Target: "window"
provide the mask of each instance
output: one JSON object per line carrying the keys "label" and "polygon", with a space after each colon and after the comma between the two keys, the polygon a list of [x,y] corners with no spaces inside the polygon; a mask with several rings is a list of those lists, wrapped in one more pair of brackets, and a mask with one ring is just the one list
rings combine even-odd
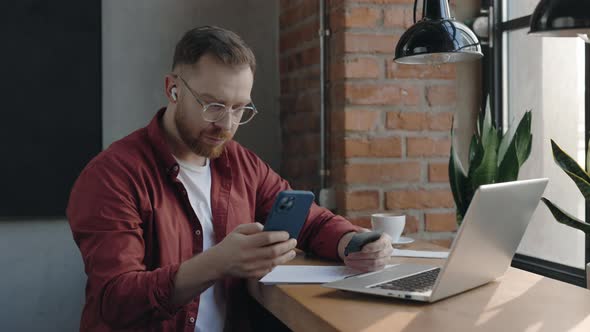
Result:
{"label": "window", "polygon": [[[531,155],[519,173],[519,179],[547,177],[551,180],[544,195],[580,219],[586,219],[586,207],[584,199],[575,185],[554,162],[551,150],[550,139],[555,141],[582,165],[585,165],[585,151],[588,138],[585,132],[588,119],[587,86],[590,68],[587,69],[588,47],[580,38],[543,38],[528,35],[530,16],[540,0],[494,0],[495,28],[491,63],[493,83],[490,91],[496,120],[507,131],[511,130],[510,124],[516,125],[526,110],[533,109],[533,146]],[[587,261],[586,254],[586,240],[583,233],[557,223],[544,205],[540,204],[518,249],[513,265],[577,284],[584,284],[583,269]]]}

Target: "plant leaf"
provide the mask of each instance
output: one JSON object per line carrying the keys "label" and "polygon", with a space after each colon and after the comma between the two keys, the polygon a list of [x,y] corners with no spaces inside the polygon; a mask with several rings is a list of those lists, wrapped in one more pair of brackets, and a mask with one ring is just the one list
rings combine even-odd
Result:
{"label": "plant leaf", "polygon": [[587,146],[589,147],[587,151],[586,160],[586,172],[587,174],[590,169],[590,139]]}
{"label": "plant leaf", "polygon": [[486,107],[484,114],[483,124],[481,134],[481,139],[483,147],[487,146],[489,140],[494,138],[490,137],[496,133],[495,129],[492,125],[491,114],[490,108]]}
{"label": "plant leaf", "polygon": [[504,182],[517,180],[520,166],[518,160],[515,144],[510,144],[508,149],[505,154],[503,159],[500,163],[498,170],[498,177],[497,182]]}
{"label": "plant leaf", "polygon": [[584,222],[571,215],[555,205],[551,201],[544,197],[541,198],[541,199],[549,209],[552,214],[556,220],[558,222],[571,227],[575,228],[584,232],[589,235],[590,231],[590,224]]}
{"label": "plant leaf", "polygon": [[452,192],[456,206],[458,215],[463,215],[467,208],[466,203],[467,176],[462,164],[456,152],[454,141],[454,130],[451,130],[451,147],[449,165],[449,179]]}
{"label": "plant leaf", "polygon": [[532,143],[531,126],[532,114],[530,110],[525,113],[516,127],[512,126],[502,138],[498,152],[498,159],[500,164],[510,145],[514,142],[520,166],[524,163],[530,154],[530,149],[529,145]]}
{"label": "plant leaf", "polygon": [[564,170],[573,173],[587,182],[590,182],[590,177],[579,165],[575,160],[566,153],[551,139],[551,142],[554,159],[558,166]]}
{"label": "plant leaf", "polygon": [[528,158],[530,154],[529,146],[532,142],[531,127],[531,112],[529,109],[523,116],[517,127],[515,133],[514,140],[516,151],[516,155],[518,159],[519,166],[522,166]]}
{"label": "plant leaf", "polygon": [[590,200],[590,183],[579,177],[575,174],[566,170],[565,172],[574,182],[584,197],[587,201]]}
{"label": "plant leaf", "polygon": [[471,170],[477,168],[480,164],[483,157],[483,148],[480,141],[477,139],[476,135],[473,135],[471,141],[470,146],[468,172],[471,172]]}
{"label": "plant leaf", "polygon": [[492,183],[496,182],[498,168],[497,163],[497,153],[499,142],[498,136],[494,127],[488,127],[487,142],[483,142],[483,156],[480,164],[472,171],[472,167],[470,165],[469,173],[469,177],[471,180],[471,185],[474,191],[479,187],[479,185]]}

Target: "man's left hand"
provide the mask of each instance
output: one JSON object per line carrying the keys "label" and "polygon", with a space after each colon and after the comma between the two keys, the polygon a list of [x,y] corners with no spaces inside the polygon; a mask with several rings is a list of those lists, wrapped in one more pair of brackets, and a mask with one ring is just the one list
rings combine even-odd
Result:
{"label": "man's left hand", "polygon": [[348,244],[355,233],[351,232],[344,235],[339,242],[338,249],[339,255],[347,266],[365,272],[375,271],[384,268],[388,263],[393,250],[391,243],[391,237],[385,233],[377,240],[364,245],[361,251],[347,254],[349,255],[344,257],[344,249]]}

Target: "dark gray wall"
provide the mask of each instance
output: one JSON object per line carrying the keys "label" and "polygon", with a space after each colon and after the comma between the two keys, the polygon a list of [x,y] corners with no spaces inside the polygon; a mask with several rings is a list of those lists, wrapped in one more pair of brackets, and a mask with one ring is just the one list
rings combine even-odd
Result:
{"label": "dark gray wall", "polygon": [[0,222],[0,310],[0,331],[78,331],[80,316],[84,301],[85,278],[82,261],[71,235],[67,222],[58,220],[36,221]]}
{"label": "dark gray wall", "polygon": [[278,101],[279,87],[278,60],[278,1],[258,0],[231,1],[227,0],[180,0],[171,2],[167,0],[103,0],[103,145],[105,147],[136,129],[146,125],[158,108],[165,105],[164,76],[170,69],[175,44],[185,31],[200,25],[216,25],[235,31],[253,48],[258,63],[252,97],[260,112],[254,120],[238,130],[236,140],[254,151],[277,171],[280,164],[281,144]]}
{"label": "dark gray wall", "polygon": [[[102,0],[103,64],[103,147],[147,124],[159,106],[164,106],[163,76],[169,69],[174,45],[184,31],[195,26],[209,24],[219,25],[237,31],[254,49],[258,62],[258,69],[252,98],[261,112],[254,121],[238,131],[237,140],[256,152],[277,170],[280,163],[280,144],[278,97],[279,86],[277,49],[278,41],[278,1],[256,0],[231,1],[227,0],[144,0],[140,1],[122,0]],[[67,222],[58,220],[0,221],[0,331],[77,331],[83,302],[85,279],[81,257],[73,241]]]}

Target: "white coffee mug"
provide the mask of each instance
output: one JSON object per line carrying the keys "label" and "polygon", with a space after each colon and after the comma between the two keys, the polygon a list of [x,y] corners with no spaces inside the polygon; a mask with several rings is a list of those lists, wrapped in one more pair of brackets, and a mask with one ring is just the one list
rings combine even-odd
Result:
{"label": "white coffee mug", "polygon": [[379,214],[371,214],[371,220],[372,230],[388,234],[391,238],[393,242],[397,242],[400,238],[405,226],[406,216],[398,214],[390,213],[381,213]]}

